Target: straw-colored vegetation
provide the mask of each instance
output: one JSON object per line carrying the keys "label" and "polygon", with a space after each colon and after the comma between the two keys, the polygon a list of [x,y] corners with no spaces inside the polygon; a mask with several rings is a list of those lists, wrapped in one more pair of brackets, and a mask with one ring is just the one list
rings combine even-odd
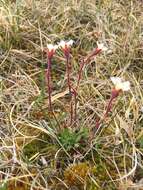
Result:
{"label": "straw-colored vegetation", "polygon": [[[137,0],[27,0],[0,0],[0,190],[143,190],[143,0]],[[77,75],[80,68],[81,61],[87,57],[97,46],[97,42],[104,43],[108,50],[100,53],[92,58],[84,67],[77,95],[77,115],[76,120],[70,126],[70,103],[71,97],[68,90],[65,60],[62,50],[58,49],[52,60],[51,70],[52,78],[52,106],[54,111],[49,111],[48,93],[48,89],[46,77],[47,58],[43,50],[49,44],[56,44],[62,40],[70,40],[74,40],[74,44],[71,48],[71,63],[72,67],[71,82],[74,87],[77,83]],[[112,103],[112,110],[108,110],[108,115],[104,119],[104,114],[110,98],[111,92],[114,86],[110,78],[112,76],[118,76],[131,83],[130,91],[120,93]]]}

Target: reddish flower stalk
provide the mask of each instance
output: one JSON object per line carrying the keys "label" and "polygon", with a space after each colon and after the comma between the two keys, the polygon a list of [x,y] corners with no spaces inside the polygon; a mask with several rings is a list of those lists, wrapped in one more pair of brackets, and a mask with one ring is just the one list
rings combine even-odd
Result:
{"label": "reddish flower stalk", "polygon": [[120,92],[124,91],[128,91],[130,88],[130,82],[128,81],[123,82],[121,78],[117,77],[111,77],[112,82],[114,83],[115,87],[112,91],[110,100],[107,107],[104,117],[105,118],[107,117],[109,112],[111,111],[112,105],[113,100],[118,97]]}
{"label": "reddish flower stalk", "polygon": [[101,52],[102,49],[97,48],[94,50],[93,51],[84,61],[83,59],[80,65],[80,69],[79,69],[77,82],[76,91],[74,92],[76,92],[74,96],[75,98],[75,119],[76,121],[77,109],[77,93],[81,79],[83,70],[85,65],[88,64],[92,57],[97,55],[97,54]]}
{"label": "reddish flower stalk", "polygon": [[49,110],[52,111],[52,107],[51,96],[52,91],[51,80],[51,61],[55,52],[55,51],[57,48],[56,44],[55,46],[51,44],[47,44],[47,48],[43,51],[45,51],[47,55],[47,69],[46,74],[48,89],[48,96],[49,106]]}
{"label": "reddish flower stalk", "polygon": [[109,111],[110,112],[112,108],[112,103],[114,100],[115,99],[119,96],[120,92],[126,91],[130,90],[130,82],[128,81],[123,82],[121,78],[117,77],[111,77],[111,79],[112,81],[115,86],[111,93],[111,97],[108,104],[104,115],[102,120],[100,120],[98,119],[96,123],[96,128],[100,128],[99,127],[102,121],[104,121],[108,115]]}
{"label": "reddish flower stalk", "polygon": [[92,57],[95,56],[100,52],[101,52],[101,49],[95,48],[97,49],[93,50],[93,51],[84,61],[83,59],[80,65],[80,70],[79,68],[77,83],[76,90],[78,90],[79,84],[82,76],[82,72],[85,65],[88,64]]}
{"label": "reddish flower stalk", "polygon": [[74,115],[74,120],[76,124],[77,116],[77,94],[78,93],[74,92],[74,100],[75,104]]}
{"label": "reddish flower stalk", "polygon": [[83,59],[80,65],[80,68],[78,74],[77,84],[76,91],[78,89],[80,81],[82,76],[82,72],[85,65],[86,64],[88,64],[92,57],[96,56],[98,54],[102,51],[106,51],[107,50],[107,46],[106,48],[103,44],[99,44],[97,41],[97,48],[92,51],[91,54],[90,53],[84,61]]}
{"label": "reddish flower stalk", "polygon": [[[70,115],[71,113],[70,120],[70,124],[71,126],[74,120],[75,123],[76,119],[76,99],[77,101],[76,94],[77,94],[75,89],[72,87],[71,80],[71,75],[70,77],[71,73],[71,65],[69,59],[69,52],[65,52],[66,63],[67,67],[67,80],[69,91],[71,97],[70,108]],[[74,96],[74,100],[75,104],[73,109],[73,98]]]}
{"label": "reddish flower stalk", "polygon": [[49,110],[52,111],[52,107],[51,96],[52,89],[51,84],[51,60],[48,56],[47,61],[47,68],[46,75],[47,79],[48,91],[48,96],[49,106]]}
{"label": "reddish flower stalk", "polygon": [[71,71],[71,66],[69,60],[69,55],[66,55],[65,53],[66,63],[67,77],[67,82],[70,94],[72,93],[71,90],[71,81],[70,77]]}
{"label": "reddish flower stalk", "polygon": [[109,101],[104,115],[102,120],[98,119],[96,122],[96,128],[100,128],[99,127],[102,121],[104,121],[108,116],[109,112],[111,112],[112,107],[112,103],[114,100],[114,99],[118,97],[120,90],[119,91],[115,89],[113,89],[111,93],[111,96]]}
{"label": "reddish flower stalk", "polygon": [[59,45],[62,49],[63,50],[66,61],[67,78],[67,82],[69,90],[70,96],[71,96],[70,109],[70,125],[72,125],[73,121],[73,106],[72,97],[74,94],[74,88],[72,87],[71,80],[71,75],[70,77],[71,73],[71,69],[72,69],[70,61],[70,47],[72,46],[73,42],[73,40],[71,40],[67,42],[63,41],[60,42]]}
{"label": "reddish flower stalk", "polygon": [[72,86],[71,89],[72,87],[72,91],[74,98],[74,104],[75,102],[74,107],[74,112],[73,114],[74,118],[73,116],[74,123],[76,123],[77,115],[77,92]]}
{"label": "reddish flower stalk", "polygon": [[72,125],[73,119],[73,108],[72,97],[72,93],[71,80],[70,76],[71,72],[71,66],[69,60],[69,54],[65,53],[66,62],[67,72],[67,82],[69,90],[70,96],[71,96],[70,109],[70,116],[71,114],[70,119],[70,125]]}
{"label": "reddish flower stalk", "polygon": [[114,99],[118,97],[120,90],[113,89],[111,93],[111,97],[107,106],[106,111],[103,118],[105,119],[108,115],[109,111],[110,112],[112,108],[112,103],[114,100]]}

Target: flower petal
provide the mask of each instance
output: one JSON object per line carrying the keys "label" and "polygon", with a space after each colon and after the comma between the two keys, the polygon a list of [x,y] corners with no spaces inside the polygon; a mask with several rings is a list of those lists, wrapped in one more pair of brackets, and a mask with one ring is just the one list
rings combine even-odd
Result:
{"label": "flower petal", "polygon": [[59,48],[60,47],[65,48],[66,42],[62,40],[58,43]]}
{"label": "flower petal", "polygon": [[130,90],[130,83],[131,82],[127,81],[122,83],[123,85],[122,84],[122,89],[123,91],[127,91]]}
{"label": "flower petal", "polygon": [[68,46],[72,46],[74,42],[72,39],[68,41],[67,44]]}
{"label": "flower petal", "polygon": [[60,47],[64,49],[64,48],[68,47],[68,48],[73,45],[74,41],[72,40],[67,41],[61,40],[58,45]]}
{"label": "flower petal", "polygon": [[110,78],[114,85],[118,85],[117,84],[122,82],[122,79],[119,77],[110,77]]}
{"label": "flower petal", "polygon": [[110,77],[111,80],[115,86],[115,89],[118,90],[126,91],[130,90],[130,82],[128,81],[123,82],[123,80],[119,77]]}
{"label": "flower petal", "polygon": [[53,50],[54,49],[54,45],[52,44],[47,44],[47,47],[49,51]]}
{"label": "flower petal", "polygon": [[102,50],[103,51],[107,51],[108,49],[106,46],[105,47],[103,43],[99,43],[97,40],[97,45],[98,49]]}

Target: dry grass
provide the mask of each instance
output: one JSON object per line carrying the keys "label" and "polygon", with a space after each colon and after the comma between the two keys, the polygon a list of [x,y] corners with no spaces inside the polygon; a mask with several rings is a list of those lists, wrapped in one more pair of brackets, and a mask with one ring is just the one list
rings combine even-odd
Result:
{"label": "dry grass", "polygon": [[[68,0],[64,1],[56,0],[53,1],[49,0],[20,0],[16,1],[0,0],[0,178],[1,190],[62,190],[66,189],[89,190],[142,190],[143,188],[143,114],[143,77],[142,73],[143,67],[143,5],[142,0],[121,1],[105,0],[100,1],[90,0]],[[76,74],[79,68],[79,60],[86,56],[96,45],[96,41],[103,41],[111,50],[100,54],[85,67],[78,94],[78,113],[77,124],[75,128],[69,127],[69,131],[65,131],[69,116],[69,100],[68,93],[66,89],[66,81],[64,60],[59,50],[55,57],[52,66],[53,92],[52,100],[55,112],[54,116],[48,112],[47,86],[45,81],[46,59],[42,52],[47,43],[56,43],[62,39],[73,39],[75,42],[72,52],[72,59],[73,71],[72,80],[74,85],[76,82]],[[110,96],[112,85],[110,80],[110,76],[120,76],[131,82],[131,88],[130,92],[122,94],[114,103],[113,111],[106,121],[102,123],[101,129],[95,131],[95,127],[97,118],[102,118],[106,106]],[[93,137],[93,130],[95,133]]]}

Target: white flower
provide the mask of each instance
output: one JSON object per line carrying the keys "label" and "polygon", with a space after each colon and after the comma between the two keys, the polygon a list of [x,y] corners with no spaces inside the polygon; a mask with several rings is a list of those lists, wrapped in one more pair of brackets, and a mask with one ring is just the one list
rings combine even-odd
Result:
{"label": "white flower", "polygon": [[55,50],[59,47],[57,45],[49,44],[47,44],[47,48],[49,52],[54,51],[55,53]]}
{"label": "white flower", "polygon": [[74,41],[73,40],[65,41],[61,40],[58,45],[59,47],[64,48],[62,49],[68,48],[73,45]]}
{"label": "white flower", "polygon": [[118,90],[126,91],[130,90],[130,82],[128,81],[124,81],[119,77],[112,77],[110,78],[114,85],[115,85],[115,89]]}
{"label": "white flower", "polygon": [[105,47],[103,43],[99,43],[97,40],[97,48],[100,50],[105,51],[109,50],[108,49],[106,46]]}

